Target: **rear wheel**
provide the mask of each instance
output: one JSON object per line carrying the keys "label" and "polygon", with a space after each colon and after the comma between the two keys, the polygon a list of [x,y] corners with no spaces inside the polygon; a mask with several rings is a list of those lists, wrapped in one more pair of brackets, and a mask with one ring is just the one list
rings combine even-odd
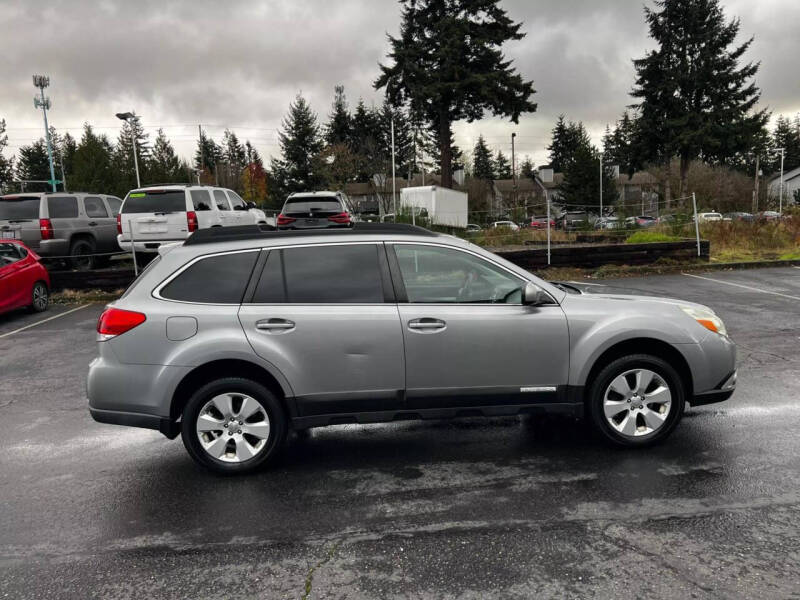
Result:
{"label": "rear wheel", "polygon": [[33,312],[42,312],[47,309],[49,302],[49,291],[46,284],[42,281],[38,281],[33,286],[29,308]]}
{"label": "rear wheel", "polygon": [[619,358],[603,368],[591,385],[589,390],[590,414],[595,427],[606,440],[614,444],[627,447],[637,447],[651,445],[664,439],[673,431],[682,417],[685,401],[684,385],[679,375],[671,365],[659,357],[643,354],[638,354]]}
{"label": "rear wheel", "polygon": [[83,238],[73,241],[70,247],[70,265],[73,270],[86,271],[93,269],[95,265],[95,257],[91,256],[95,253],[95,246],[94,242],[88,239]]}
{"label": "rear wheel", "polygon": [[192,395],[183,411],[181,429],[182,437],[185,447],[194,460],[203,466],[219,474],[239,474],[253,471],[263,466],[276,455],[285,438],[287,430],[286,416],[277,397],[261,384],[247,379],[231,377],[217,380],[203,386]]}

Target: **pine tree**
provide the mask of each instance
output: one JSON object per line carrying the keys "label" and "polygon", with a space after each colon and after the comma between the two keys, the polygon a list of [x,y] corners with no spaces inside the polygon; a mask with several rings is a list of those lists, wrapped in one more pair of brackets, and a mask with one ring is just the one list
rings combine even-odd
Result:
{"label": "pine tree", "polygon": [[112,157],[114,152],[111,144],[106,135],[96,135],[90,125],[86,124],[81,140],[76,149],[74,157],[74,173],[68,183],[71,190],[112,193],[121,197],[125,195],[130,189],[115,170]]}
{"label": "pine tree", "polygon": [[370,182],[375,174],[379,172],[382,166],[379,155],[380,140],[378,135],[379,129],[379,115],[373,110],[366,107],[362,99],[358,104],[352,118],[352,137],[350,141],[350,147],[356,161],[356,180],[360,182]]}
{"label": "pine tree", "polygon": [[513,179],[512,171],[510,163],[502,151],[498,150],[494,160],[494,167],[495,179],[501,180],[504,179]]}
{"label": "pine tree", "polygon": [[148,168],[149,176],[152,182],[165,183],[171,183],[188,182],[192,179],[187,177],[186,166],[177,156],[172,145],[164,133],[163,129],[159,129],[153,148]]}
{"label": "pine tree", "polygon": [[[561,186],[561,198],[566,205],[578,208],[586,208],[597,203],[599,211],[600,176],[599,178],[600,161],[599,152],[588,142],[579,145],[572,154],[564,169],[564,179]],[[606,164],[603,175],[603,201],[605,207],[614,203],[618,197],[616,186],[610,167]]]}
{"label": "pine tree", "polygon": [[427,123],[436,129],[439,146],[442,186],[452,187],[452,124],[460,120],[474,121],[481,118],[486,110],[497,116],[506,116],[516,123],[522,113],[536,111],[536,106],[530,99],[534,92],[532,82],[523,80],[500,50],[506,41],[522,39],[521,24],[513,22],[495,0],[401,0],[402,18],[399,38],[390,37],[392,66],[381,65],[381,74],[374,84],[376,89],[385,88],[388,99],[396,106],[408,106],[413,114],[422,115]]}
{"label": "pine tree", "polygon": [[724,163],[738,154],[751,150],[755,137],[768,119],[767,110],[755,111],[761,93],[752,80],[760,67],[757,63],[738,64],[754,39],[735,45],[741,24],[737,18],[728,23],[718,0],[655,0],[656,9],[644,8],[651,38],[657,43],[657,48],[634,62],[637,75],[632,95],[640,100],[640,144],[646,159],[667,164],[674,155],[680,158],[680,195],[685,196],[688,171],[691,161],[698,158]]}
{"label": "pine tree", "polygon": [[473,151],[473,163],[472,176],[476,179],[487,181],[493,181],[495,178],[494,165],[490,151],[482,135],[479,136]]}
{"label": "pine tree", "polygon": [[255,164],[263,170],[263,161],[260,155],[255,147],[254,147],[248,139],[245,143],[245,161],[246,165],[250,165]]}
{"label": "pine tree", "polygon": [[75,154],[77,150],[77,143],[74,137],[67,132],[63,137],[60,149],[60,154],[62,162],[60,166],[63,165],[63,172],[61,178],[66,180],[65,189],[72,190],[76,189],[72,184],[71,178],[74,171],[74,164]]}
{"label": "pine tree", "polygon": [[582,122],[567,122],[564,115],[560,115],[552,132],[552,143],[548,146],[550,166],[555,172],[565,172],[567,166],[577,151],[591,145],[589,136]]}
{"label": "pine tree", "polygon": [[334,99],[332,105],[332,111],[329,117],[329,120],[325,127],[325,142],[329,145],[349,143],[352,133],[352,119],[348,107],[343,85],[336,85],[335,90]]}
{"label": "pine tree", "polygon": [[630,176],[644,166],[640,158],[641,154],[637,145],[638,139],[636,119],[631,117],[629,111],[625,111],[620,120],[616,123],[613,131],[607,126],[603,141],[603,159],[605,164],[612,166],[619,166],[620,173]]}
{"label": "pine tree", "polygon": [[[46,181],[50,180],[49,160],[45,140],[42,138],[28,145],[20,147],[18,160],[16,162],[16,171],[18,179],[24,181]],[[26,186],[26,190],[34,190],[49,191],[53,188],[46,184],[30,184]]]}
{"label": "pine tree", "polygon": [[775,127],[772,133],[770,170],[775,173],[780,171],[781,163],[781,155],[779,150],[783,147],[784,153],[784,171],[788,171],[800,166],[800,118],[796,118],[792,121],[781,114],[776,121]]}
{"label": "pine tree", "polygon": [[204,170],[209,173],[214,173],[217,163],[221,161],[223,154],[221,147],[210,137],[205,132],[201,130],[201,135],[198,140],[197,149],[195,153],[194,164],[196,169]]}
{"label": "pine tree", "polygon": [[225,128],[221,145],[225,162],[230,166],[232,170],[239,171],[243,168],[245,161],[245,149],[239,141],[235,133]]}
{"label": "pine tree", "polygon": [[4,119],[0,119],[0,193],[6,190],[13,179],[13,157],[9,158],[3,155],[8,143],[8,138],[6,132],[6,122]]}
{"label": "pine tree", "polygon": [[536,173],[534,164],[531,158],[526,155],[520,165],[519,168],[520,173],[519,174],[520,178],[527,179],[534,179]]}
{"label": "pine tree", "polygon": [[281,159],[273,159],[271,165],[271,178],[275,180],[276,192],[282,196],[287,193],[320,189],[325,182],[315,164],[323,147],[323,143],[317,117],[303,97],[299,94],[290,105],[289,112],[282,122],[282,131],[278,134],[282,155]]}
{"label": "pine tree", "polygon": [[[138,116],[134,115],[134,118],[123,122],[112,156],[114,170],[118,188],[127,191],[137,186],[136,171],[136,163],[138,163],[141,184],[145,185],[150,178],[148,173],[151,150],[149,136],[144,130]],[[134,158],[134,140],[136,144],[136,162]]]}

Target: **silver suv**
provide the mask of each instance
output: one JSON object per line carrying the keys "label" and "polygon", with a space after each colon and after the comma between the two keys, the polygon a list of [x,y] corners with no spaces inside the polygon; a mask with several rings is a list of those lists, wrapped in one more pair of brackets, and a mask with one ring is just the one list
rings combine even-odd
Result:
{"label": "silver suv", "polygon": [[113,196],[80,192],[60,192],[56,193],[23,193],[0,196],[0,238],[20,239],[43,258],[68,257],[73,268],[90,269],[108,261],[109,253],[118,252],[116,219],[120,209],[121,200]]}
{"label": "silver suv", "polygon": [[622,446],[644,446],[663,439],[678,425],[686,402],[695,405],[726,400],[736,387],[735,348],[718,316],[703,305],[661,298],[584,294],[540,280],[524,270],[468,242],[408,225],[357,224],[352,230],[266,231],[257,226],[197,231],[184,243],[167,247],[119,300],[109,305],[97,325],[99,355],[90,365],[87,387],[91,414],[96,421],[157,429],[171,439],[181,433],[186,449],[197,462],[218,472],[244,472],[263,465],[276,454],[289,430],[345,423],[557,412],[589,418],[603,438]]}

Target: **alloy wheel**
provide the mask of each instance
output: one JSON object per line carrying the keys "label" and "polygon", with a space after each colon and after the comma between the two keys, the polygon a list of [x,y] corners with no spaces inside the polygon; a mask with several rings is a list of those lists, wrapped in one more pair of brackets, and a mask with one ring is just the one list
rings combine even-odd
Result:
{"label": "alloy wheel", "polygon": [[639,437],[653,433],[661,428],[666,421],[672,408],[672,394],[666,380],[650,369],[638,368],[625,371],[612,380],[604,393],[603,409],[606,420],[617,432],[627,437]]}
{"label": "alloy wheel", "polygon": [[48,304],[48,292],[46,287],[42,283],[38,283],[34,286],[33,291],[32,304],[36,310],[41,311],[45,310]]}
{"label": "alloy wheel", "polygon": [[232,392],[217,395],[207,402],[199,412],[195,425],[196,432],[202,448],[214,459],[229,463],[242,463],[255,457],[266,447],[270,434],[270,419],[264,407],[252,397],[241,393]]}

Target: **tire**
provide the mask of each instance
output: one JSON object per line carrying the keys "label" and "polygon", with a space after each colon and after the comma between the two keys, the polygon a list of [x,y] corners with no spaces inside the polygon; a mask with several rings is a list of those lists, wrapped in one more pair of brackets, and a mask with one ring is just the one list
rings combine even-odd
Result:
{"label": "tire", "polygon": [[[181,426],[182,440],[190,456],[200,465],[220,475],[231,475],[252,472],[264,466],[273,459],[283,445],[287,432],[287,421],[285,413],[278,398],[264,386],[252,380],[235,377],[228,377],[213,381],[199,388],[190,398],[183,411]],[[245,412],[250,412],[249,416],[241,417]]]}
{"label": "tire", "polygon": [[589,387],[589,413],[595,429],[604,440],[614,445],[625,447],[646,447],[657,443],[668,437],[682,418],[686,396],[683,382],[677,371],[666,360],[645,353],[620,357],[602,369]]}
{"label": "tire", "polygon": [[37,281],[32,288],[31,297],[31,303],[28,307],[29,310],[34,313],[43,312],[48,309],[49,301],[49,291],[47,285],[42,281]]}
{"label": "tire", "polygon": [[70,265],[73,270],[84,271],[92,270],[95,266],[95,257],[91,256],[95,251],[95,246],[94,241],[85,238],[81,238],[71,242],[69,254],[72,258],[70,260]]}

